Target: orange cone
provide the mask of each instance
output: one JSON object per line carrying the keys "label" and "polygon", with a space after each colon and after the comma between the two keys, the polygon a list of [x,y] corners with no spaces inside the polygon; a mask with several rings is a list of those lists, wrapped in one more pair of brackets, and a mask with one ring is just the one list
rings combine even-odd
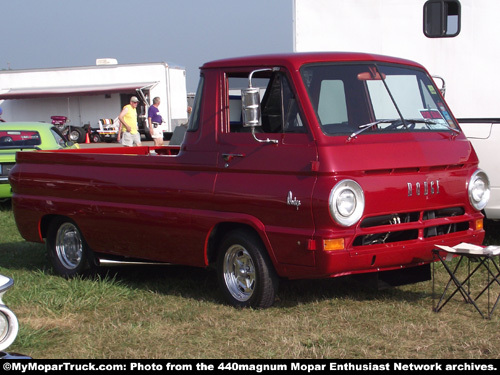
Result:
{"label": "orange cone", "polygon": [[86,144],[90,143],[89,133],[87,131],[86,136],[85,142]]}

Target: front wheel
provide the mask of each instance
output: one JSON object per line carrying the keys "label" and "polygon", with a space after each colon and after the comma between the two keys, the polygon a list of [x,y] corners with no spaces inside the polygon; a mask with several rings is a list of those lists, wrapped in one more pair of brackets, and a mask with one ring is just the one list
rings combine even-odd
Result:
{"label": "front wheel", "polygon": [[47,237],[46,245],[49,258],[55,271],[59,274],[65,277],[70,278],[75,276],[81,274],[91,266],[90,260],[92,255],[90,249],[86,243],[78,227],[70,219],[58,219],[51,222]]}
{"label": "front wheel", "polygon": [[219,284],[227,301],[232,305],[236,307],[242,307],[265,308],[270,307],[274,302],[278,286],[278,278],[265,249],[259,237],[253,233],[245,230],[237,230],[228,234],[223,241],[219,253],[217,264],[217,271]]}
{"label": "front wheel", "polygon": [[101,142],[101,138],[99,134],[97,133],[92,133],[90,137],[90,141],[94,143],[98,143]]}

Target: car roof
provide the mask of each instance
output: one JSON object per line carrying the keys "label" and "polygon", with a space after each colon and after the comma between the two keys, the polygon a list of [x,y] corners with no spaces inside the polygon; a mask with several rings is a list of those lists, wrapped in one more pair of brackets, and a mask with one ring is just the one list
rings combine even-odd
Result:
{"label": "car roof", "polygon": [[53,125],[48,123],[36,122],[0,122],[0,130],[38,130],[49,129],[53,127]]}

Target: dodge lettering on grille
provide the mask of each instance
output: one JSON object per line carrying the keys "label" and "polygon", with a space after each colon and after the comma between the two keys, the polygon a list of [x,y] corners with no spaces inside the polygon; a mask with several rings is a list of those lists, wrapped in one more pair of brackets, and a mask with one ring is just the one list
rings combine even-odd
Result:
{"label": "dodge lettering on grille", "polygon": [[407,183],[408,191],[408,196],[410,197],[414,194],[418,196],[423,195],[425,196],[430,195],[439,194],[439,180],[435,180],[437,181],[424,182],[423,185],[423,192],[422,189],[422,185],[419,181],[415,185],[415,190],[412,183]]}

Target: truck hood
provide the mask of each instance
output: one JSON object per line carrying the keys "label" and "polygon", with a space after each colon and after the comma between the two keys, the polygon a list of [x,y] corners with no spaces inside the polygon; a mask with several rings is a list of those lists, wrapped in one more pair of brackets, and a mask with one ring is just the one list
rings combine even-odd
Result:
{"label": "truck hood", "polygon": [[443,137],[437,134],[430,135],[420,135],[419,139],[414,135],[393,134],[389,137],[360,137],[349,142],[343,141],[333,146],[319,145],[318,149],[321,171],[338,173],[351,172],[387,171],[395,169],[456,166],[469,163],[477,164],[478,160],[475,152],[470,142],[462,135],[453,139],[445,135]]}

